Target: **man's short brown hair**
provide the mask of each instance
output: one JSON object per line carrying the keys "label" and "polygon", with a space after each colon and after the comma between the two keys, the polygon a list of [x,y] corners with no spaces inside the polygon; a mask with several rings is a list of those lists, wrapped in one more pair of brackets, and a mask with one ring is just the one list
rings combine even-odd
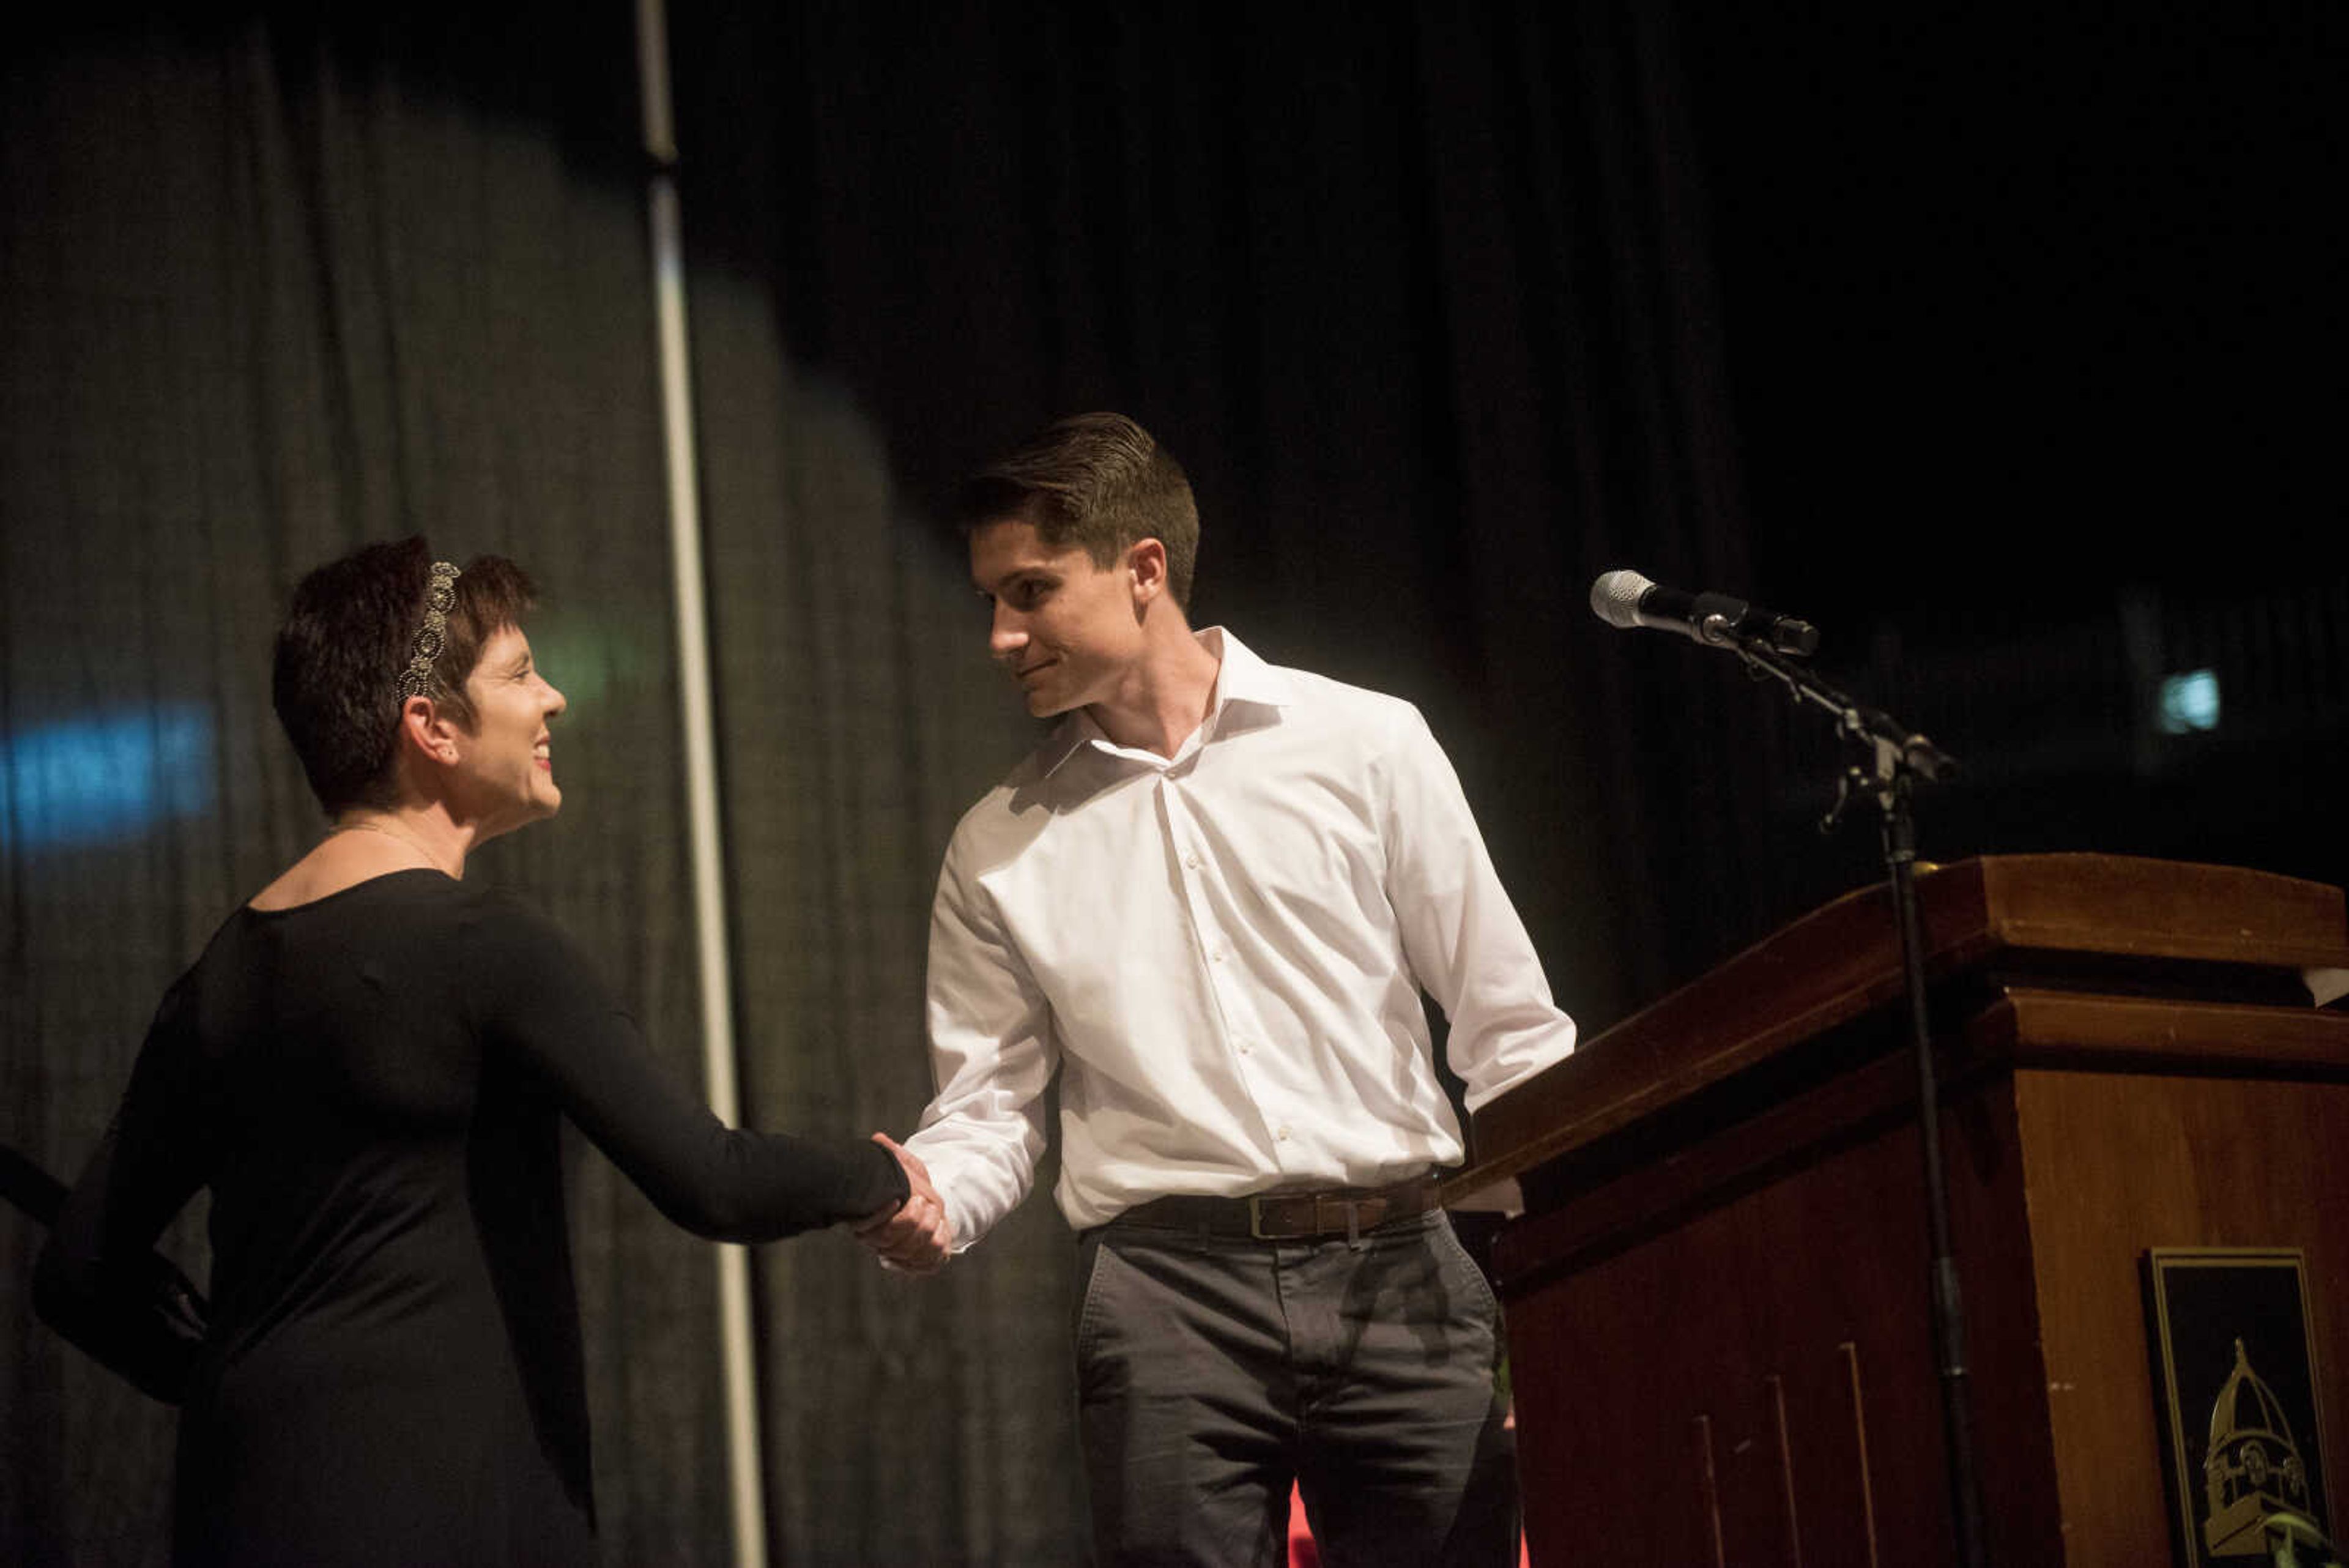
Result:
{"label": "man's short brown hair", "polygon": [[1176,605],[1187,611],[1197,551],[1198,522],[1193,493],[1180,464],[1133,420],[1114,412],[1092,412],[1060,420],[965,482],[959,499],[959,514],[966,531],[999,521],[1028,521],[1048,548],[1082,547],[1097,568],[1108,569],[1133,545],[1148,537],[1160,540],[1167,555],[1168,587]]}

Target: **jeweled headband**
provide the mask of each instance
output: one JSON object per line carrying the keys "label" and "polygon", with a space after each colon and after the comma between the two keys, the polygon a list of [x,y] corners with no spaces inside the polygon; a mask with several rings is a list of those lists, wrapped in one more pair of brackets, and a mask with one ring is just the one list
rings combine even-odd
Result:
{"label": "jeweled headband", "polygon": [[399,701],[429,693],[434,664],[445,644],[447,615],[455,606],[454,583],[460,575],[460,568],[444,560],[432,563],[424,619],[412,646],[410,658],[398,682]]}

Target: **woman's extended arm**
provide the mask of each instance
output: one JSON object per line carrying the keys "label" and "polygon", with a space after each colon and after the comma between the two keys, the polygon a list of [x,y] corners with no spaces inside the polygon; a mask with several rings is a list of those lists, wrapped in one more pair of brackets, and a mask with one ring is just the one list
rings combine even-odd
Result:
{"label": "woman's extended arm", "polygon": [[767,1241],[837,1222],[868,1219],[905,1201],[910,1188],[895,1156],[874,1142],[843,1142],[727,1127],[655,1061],[634,1021],[619,1010],[582,951],[553,923],[512,899],[493,896],[483,907],[473,990],[486,1042],[512,1054],[543,1082],[565,1113],[670,1220],[698,1234],[726,1241]]}

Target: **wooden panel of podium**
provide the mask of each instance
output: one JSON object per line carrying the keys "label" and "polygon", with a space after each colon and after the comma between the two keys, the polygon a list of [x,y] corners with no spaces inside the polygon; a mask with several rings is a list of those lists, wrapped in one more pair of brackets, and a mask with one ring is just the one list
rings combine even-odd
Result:
{"label": "wooden panel of podium", "polygon": [[[1526,1204],[1493,1249],[1510,1344],[1529,1542],[1535,1564],[1923,1564],[1955,1562],[1930,1318],[1928,1230],[1900,958],[1889,893],[1879,886],[1829,904],[1597,1039],[1473,1118],[1478,1161],[1455,1191],[1517,1176]],[[2349,927],[2340,889],[2250,871],[2088,855],[1985,857],[1920,877],[1955,1258],[1962,1284],[1979,1464],[1992,1562],[2010,1565],[2164,1563],[2173,1550],[2140,1259],[2153,1246],[2282,1247],[2304,1252],[2331,1511],[2341,1533],[2349,1405],[2349,1015],[2315,1007],[2305,974],[2349,968]]]}

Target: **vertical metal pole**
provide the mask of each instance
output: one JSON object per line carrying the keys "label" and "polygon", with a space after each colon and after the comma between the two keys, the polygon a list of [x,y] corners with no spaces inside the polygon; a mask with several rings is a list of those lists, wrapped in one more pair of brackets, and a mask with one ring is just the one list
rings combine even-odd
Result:
{"label": "vertical metal pole", "polygon": [[[712,1109],[729,1126],[739,1121],[710,681],[678,202],[674,173],[676,153],[664,0],[638,0],[636,31],[645,148],[649,159],[648,209],[670,519],[687,775],[688,822],[707,1088]],[[740,1246],[716,1246],[734,1559],[740,1568],[764,1568],[766,1557],[763,1482],[746,1255]]]}
{"label": "vertical metal pole", "polygon": [[1931,1317],[1941,1397],[1947,1479],[1960,1568],[1985,1568],[1989,1557],[1973,1432],[1961,1291],[1951,1235],[1945,1169],[1940,1140],[1940,1108],[1924,962],[1925,943],[1914,878],[1915,844],[1908,774],[1896,769],[1881,786],[1882,837],[1903,958],[1906,1001],[1913,1059],[1919,1081],[1920,1137],[1931,1254]]}

